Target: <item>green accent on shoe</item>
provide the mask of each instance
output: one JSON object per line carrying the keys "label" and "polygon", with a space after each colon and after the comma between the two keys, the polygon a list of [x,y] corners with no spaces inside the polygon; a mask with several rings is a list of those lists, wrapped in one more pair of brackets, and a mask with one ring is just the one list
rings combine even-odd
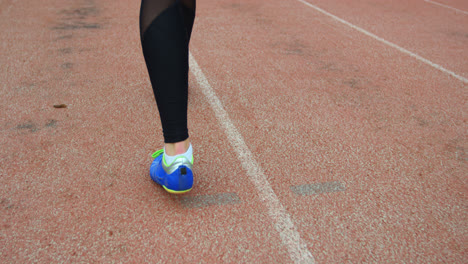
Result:
{"label": "green accent on shoe", "polygon": [[164,149],[160,149],[162,150],[159,150],[155,152],[152,154],[152,158],[155,158],[164,153]]}

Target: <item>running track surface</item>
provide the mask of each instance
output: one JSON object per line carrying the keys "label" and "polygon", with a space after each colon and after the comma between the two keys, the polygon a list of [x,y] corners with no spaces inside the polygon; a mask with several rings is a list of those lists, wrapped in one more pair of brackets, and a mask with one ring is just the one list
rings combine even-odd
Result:
{"label": "running track surface", "polygon": [[[468,181],[467,154],[468,2],[460,0],[413,1],[341,0],[320,1],[310,0],[253,0],[199,1],[191,48],[191,66],[189,98],[189,128],[195,151],[196,186],[191,193],[181,196],[170,195],[150,180],[148,173],[152,153],[163,145],[158,114],[141,52],[138,29],[139,1],[110,0],[44,1],[0,0],[1,73],[0,108],[0,263],[112,262],[232,263],[468,263]],[[53,108],[64,103],[67,108]]]}

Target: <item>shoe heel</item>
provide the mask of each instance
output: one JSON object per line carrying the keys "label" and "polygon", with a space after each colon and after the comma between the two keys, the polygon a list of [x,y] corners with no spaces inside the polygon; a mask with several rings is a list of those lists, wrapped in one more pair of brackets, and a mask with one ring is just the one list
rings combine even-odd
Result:
{"label": "shoe heel", "polygon": [[193,174],[191,170],[185,166],[181,166],[172,174],[168,177],[168,181],[163,186],[165,190],[171,193],[176,194],[180,194],[185,193],[191,190],[193,186]]}

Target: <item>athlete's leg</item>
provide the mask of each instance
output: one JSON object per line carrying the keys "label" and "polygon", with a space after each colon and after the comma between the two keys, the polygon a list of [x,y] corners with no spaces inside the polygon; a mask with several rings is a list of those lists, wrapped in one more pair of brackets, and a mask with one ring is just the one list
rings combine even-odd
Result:
{"label": "athlete's leg", "polygon": [[181,4],[182,9],[187,32],[189,41],[190,41],[192,31],[196,12],[196,1],[194,0],[181,0],[182,6]]}
{"label": "athlete's leg", "polygon": [[[196,5],[196,0],[181,0],[180,10],[181,10],[186,30],[187,39],[188,39],[187,43],[191,42],[190,41],[195,17]],[[190,141],[191,140],[187,139],[182,142],[170,143],[165,144],[166,153],[169,155],[175,155],[183,153],[187,151],[190,145]]]}
{"label": "athlete's leg", "polygon": [[187,124],[188,80],[188,46],[195,16],[195,0],[184,0],[180,2],[173,0],[142,0],[140,16],[140,31],[145,59],[159,110],[167,154],[174,155],[187,150],[189,146]]}
{"label": "athlete's leg", "polygon": [[187,125],[188,83],[188,48],[195,15],[195,0],[184,0],[184,3],[174,0],[142,0],[140,15],[140,33],[143,52],[158,108],[162,125],[165,144],[164,151],[159,151],[154,154],[155,159],[150,167],[150,174],[152,178],[170,192],[181,193],[190,190],[193,184],[192,164],[193,164],[192,150],[189,139]]}

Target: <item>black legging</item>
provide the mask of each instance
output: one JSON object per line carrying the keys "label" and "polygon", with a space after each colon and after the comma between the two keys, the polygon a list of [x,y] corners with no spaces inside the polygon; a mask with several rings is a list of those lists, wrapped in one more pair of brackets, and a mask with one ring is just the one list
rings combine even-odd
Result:
{"label": "black legging", "polygon": [[143,52],[149,75],[160,115],[165,143],[173,143],[183,141],[188,138],[187,119],[188,89],[188,49],[195,16],[195,0],[142,0],[140,12],[140,34]]}

